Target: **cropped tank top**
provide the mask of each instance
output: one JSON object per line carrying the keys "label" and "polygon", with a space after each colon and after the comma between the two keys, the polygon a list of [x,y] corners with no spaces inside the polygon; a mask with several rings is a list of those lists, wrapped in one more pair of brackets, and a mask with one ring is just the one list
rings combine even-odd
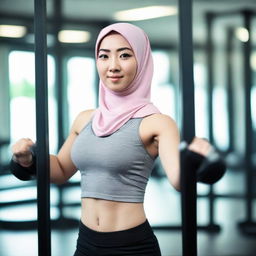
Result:
{"label": "cropped tank top", "polygon": [[141,140],[139,133],[139,125],[143,118],[132,118],[114,133],[103,137],[99,137],[94,134],[91,121],[85,126],[75,140],[72,147],[71,154],[72,160],[81,173],[81,198],[87,197],[126,202],[143,202],[146,186],[154,165],[154,159],[150,156]]}

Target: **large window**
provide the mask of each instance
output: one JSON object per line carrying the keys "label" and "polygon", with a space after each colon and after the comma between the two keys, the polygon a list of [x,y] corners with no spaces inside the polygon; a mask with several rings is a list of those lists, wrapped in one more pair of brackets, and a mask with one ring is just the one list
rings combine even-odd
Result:
{"label": "large window", "polygon": [[[35,101],[35,68],[34,52],[17,51],[12,51],[9,55],[9,70],[10,92],[11,99],[10,99],[11,143],[12,144],[21,138],[28,137],[35,141],[36,139],[36,124]],[[13,176],[1,176],[1,184],[7,188],[6,191],[1,191],[1,196],[2,202],[14,202],[24,200],[36,200],[36,188],[33,182],[29,186],[25,183],[17,179]],[[54,58],[48,55],[48,72],[49,114],[49,130],[50,150],[55,152],[56,148],[57,137],[56,120],[56,104],[54,96],[54,77],[55,73],[54,66]],[[36,219],[37,215],[36,204],[27,204],[25,205],[15,205],[2,208],[0,212],[0,216],[1,220],[18,221],[31,220]],[[51,190],[51,201],[56,203],[57,198],[56,190]],[[51,209],[51,216],[55,217],[58,213],[53,206]],[[10,188],[13,184],[14,188]]]}
{"label": "large window", "polygon": [[[21,138],[28,137],[35,141],[36,139],[36,126],[35,103],[35,68],[34,52],[12,51],[9,56],[9,70],[10,90],[11,100],[10,104],[11,122],[11,144]],[[55,151],[56,149],[57,138],[56,113],[56,102],[54,96],[54,58],[48,55],[48,92],[49,96],[48,100],[49,108],[49,135],[50,151]]]}
{"label": "large window", "polygon": [[167,53],[163,51],[154,51],[153,54],[154,68],[154,72],[152,84],[151,95],[152,101],[159,109],[163,114],[166,114],[170,116],[175,119],[176,107],[177,103],[175,99],[175,94],[174,85],[170,83],[170,64],[169,57]]}
{"label": "large window", "polygon": [[68,60],[67,66],[68,70],[68,93],[69,115],[70,125],[74,121],[75,117],[82,111],[87,109],[91,109],[96,107],[96,103],[97,95],[95,85],[95,62],[93,58],[85,57],[73,57]]}

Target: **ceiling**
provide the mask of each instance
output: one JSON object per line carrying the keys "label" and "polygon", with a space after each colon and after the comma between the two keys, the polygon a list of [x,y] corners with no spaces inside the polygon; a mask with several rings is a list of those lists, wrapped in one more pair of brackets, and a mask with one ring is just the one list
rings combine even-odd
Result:
{"label": "ceiling", "polygon": [[[66,28],[76,28],[81,27],[84,29],[87,27],[92,30],[96,34],[103,24],[114,22],[113,18],[113,14],[117,11],[153,5],[168,5],[177,6],[178,1],[172,0],[113,0],[62,0],[62,16],[63,20],[67,21],[63,26]],[[203,44],[206,39],[206,21],[205,16],[207,12],[212,12],[218,14],[214,20],[214,39],[221,42],[225,36],[226,28],[231,27],[241,26],[243,22],[242,16],[238,14],[243,10],[252,10],[256,16],[256,0],[193,0],[193,30],[194,42],[198,44]],[[178,15],[161,18],[132,22],[145,30],[148,34],[152,43],[162,45],[177,44],[178,40]],[[28,17],[33,18],[33,0],[0,0],[0,23],[6,22],[16,18],[15,23],[22,22],[22,17]],[[47,12],[49,18],[54,17],[53,0],[47,0]],[[256,31],[256,18],[253,18],[253,27],[252,31]],[[253,41],[256,42],[256,32],[253,36]],[[233,15],[222,15],[228,13]],[[83,25],[79,25],[80,21]]]}

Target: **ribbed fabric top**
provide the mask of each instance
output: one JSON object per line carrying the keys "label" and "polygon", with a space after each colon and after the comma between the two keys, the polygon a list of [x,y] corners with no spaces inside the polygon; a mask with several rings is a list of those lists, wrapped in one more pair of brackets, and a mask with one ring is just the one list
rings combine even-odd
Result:
{"label": "ribbed fabric top", "polygon": [[96,136],[93,131],[91,122],[83,129],[74,142],[71,152],[71,156],[72,160],[81,173],[81,197],[87,197],[126,202],[143,202],[146,186],[154,164],[154,159],[149,155],[142,142],[139,133],[139,126],[142,118],[133,118],[128,121],[118,130],[109,136],[101,137]]}

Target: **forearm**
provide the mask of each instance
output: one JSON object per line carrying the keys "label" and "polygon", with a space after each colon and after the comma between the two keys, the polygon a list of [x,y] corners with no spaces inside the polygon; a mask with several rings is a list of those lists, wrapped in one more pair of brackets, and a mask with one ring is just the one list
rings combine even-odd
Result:
{"label": "forearm", "polygon": [[180,171],[177,167],[177,170],[172,170],[171,172],[167,172],[167,177],[170,183],[174,188],[175,190],[179,192],[180,190]]}
{"label": "forearm", "polygon": [[[36,144],[32,140],[23,138],[13,145],[12,148],[13,157],[10,163],[10,170],[18,179],[23,180],[30,180],[34,178],[37,174],[37,155]],[[49,155],[50,165],[50,182],[58,184],[64,183],[76,172],[77,168],[73,163],[71,157],[71,149],[73,142],[77,136],[75,130],[69,136],[57,155]]]}
{"label": "forearm", "polygon": [[[28,164],[28,161],[25,165],[23,162],[21,164],[14,155],[10,163],[10,169],[13,174],[19,179],[24,180],[24,181],[33,179],[37,174],[37,171],[36,156],[31,157],[31,160]],[[51,183],[60,184],[65,183],[69,178],[69,177],[63,170],[57,156],[53,155],[49,155],[50,165],[50,181]]]}

